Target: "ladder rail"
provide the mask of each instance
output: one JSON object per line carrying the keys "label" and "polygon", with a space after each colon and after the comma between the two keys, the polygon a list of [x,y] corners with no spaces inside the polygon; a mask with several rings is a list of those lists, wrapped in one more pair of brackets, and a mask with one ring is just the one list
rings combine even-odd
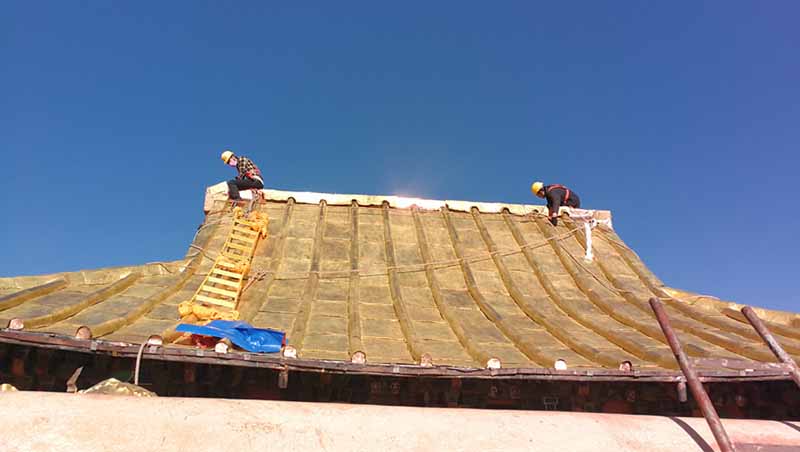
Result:
{"label": "ladder rail", "polygon": [[268,218],[259,213],[251,213],[252,220],[245,217],[240,207],[233,209],[233,223],[229,234],[211,268],[198,288],[188,302],[188,306],[201,305],[222,307],[227,309],[226,315],[235,318],[239,317],[237,310],[243,287],[245,278],[249,270],[251,262],[260,239],[266,237]]}

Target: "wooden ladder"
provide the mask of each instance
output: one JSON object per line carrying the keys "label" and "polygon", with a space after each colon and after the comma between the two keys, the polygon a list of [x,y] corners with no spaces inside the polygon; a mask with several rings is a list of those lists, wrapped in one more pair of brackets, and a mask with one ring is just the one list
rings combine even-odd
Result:
{"label": "wooden ladder", "polygon": [[266,238],[268,229],[268,220],[265,214],[254,212],[246,217],[240,207],[236,207],[233,211],[233,224],[229,235],[211,269],[190,301],[191,305],[199,304],[216,308],[231,314],[233,319],[238,317],[237,307],[244,283],[244,279],[249,271],[251,261],[260,238]]}

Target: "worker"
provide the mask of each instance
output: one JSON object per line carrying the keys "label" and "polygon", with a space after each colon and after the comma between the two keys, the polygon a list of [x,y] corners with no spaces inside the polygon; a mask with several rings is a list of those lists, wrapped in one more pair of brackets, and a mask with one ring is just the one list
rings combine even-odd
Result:
{"label": "worker", "polygon": [[575,192],[560,184],[546,185],[542,182],[538,181],[532,184],[531,189],[533,194],[541,198],[546,198],[547,202],[549,220],[553,226],[557,226],[559,213],[560,206],[567,206],[573,208],[580,208],[580,201],[579,197]]}
{"label": "worker", "polygon": [[263,189],[264,185],[262,176],[260,171],[253,161],[244,156],[237,156],[230,150],[225,150],[221,155],[222,161],[229,166],[235,167],[238,173],[237,177],[227,182],[229,189],[229,198],[232,200],[240,200],[239,190],[256,189]]}

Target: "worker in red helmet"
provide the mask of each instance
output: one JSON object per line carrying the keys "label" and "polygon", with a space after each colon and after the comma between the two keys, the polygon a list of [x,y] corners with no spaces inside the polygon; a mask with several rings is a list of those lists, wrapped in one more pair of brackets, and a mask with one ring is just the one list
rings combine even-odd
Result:
{"label": "worker in red helmet", "polygon": [[240,200],[239,190],[256,189],[263,189],[264,185],[262,176],[260,171],[253,161],[244,156],[237,156],[230,150],[225,150],[221,155],[222,161],[229,166],[235,167],[238,173],[236,178],[228,181],[229,193],[230,200]]}
{"label": "worker in red helmet", "polygon": [[542,182],[537,181],[532,184],[531,189],[534,195],[547,200],[548,214],[549,220],[553,226],[557,226],[558,221],[559,209],[562,205],[573,208],[580,208],[580,199],[576,193],[563,185],[556,184],[550,185],[546,185]]}

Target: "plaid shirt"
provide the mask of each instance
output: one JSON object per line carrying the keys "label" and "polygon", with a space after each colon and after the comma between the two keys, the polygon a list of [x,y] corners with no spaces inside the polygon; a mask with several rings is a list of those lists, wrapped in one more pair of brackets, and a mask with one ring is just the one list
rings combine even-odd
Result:
{"label": "plaid shirt", "polygon": [[238,174],[237,178],[241,179],[248,178],[252,178],[255,176],[261,179],[263,179],[260,171],[253,161],[246,157],[242,156],[237,156],[238,161],[236,167]]}

